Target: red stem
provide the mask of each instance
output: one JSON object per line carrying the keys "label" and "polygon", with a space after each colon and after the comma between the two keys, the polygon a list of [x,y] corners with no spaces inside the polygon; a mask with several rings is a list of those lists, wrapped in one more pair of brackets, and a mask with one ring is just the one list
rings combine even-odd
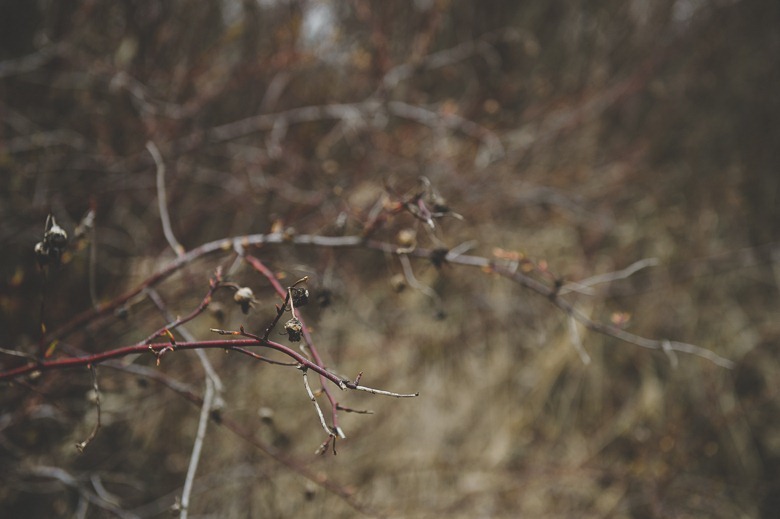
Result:
{"label": "red stem", "polygon": [[[88,366],[134,354],[139,354],[147,352],[158,353],[162,350],[171,350],[172,346],[169,342],[153,343],[122,347],[104,352],[77,357],[55,359],[31,363],[0,373],[0,381],[10,380],[37,372]],[[241,347],[259,346],[271,348],[290,357],[299,364],[316,372],[326,379],[342,388],[355,386],[350,381],[344,380],[311,361],[291,348],[275,342],[259,339],[229,339],[187,342],[176,343],[172,350],[219,349],[224,349],[236,351],[242,354]]]}

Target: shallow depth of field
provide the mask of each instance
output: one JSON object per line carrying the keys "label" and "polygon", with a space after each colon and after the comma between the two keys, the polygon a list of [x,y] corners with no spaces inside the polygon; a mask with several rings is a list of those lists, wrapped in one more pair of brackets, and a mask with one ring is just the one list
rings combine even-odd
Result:
{"label": "shallow depth of field", "polygon": [[[593,2],[252,0],[80,2],[3,1],[0,38],[0,372],[24,364],[40,350],[43,323],[48,334],[142,283],[176,257],[160,223],[158,172],[147,143],[157,147],[165,165],[164,186],[173,235],[187,251],[212,240],[273,231],[328,236],[358,235],[387,204],[423,187],[453,214],[435,220],[435,229],[406,211],[387,218],[371,237],[401,247],[454,250],[511,264],[551,287],[593,321],[614,324],[643,337],[695,344],[735,363],[730,370],[700,356],[646,349],[576,326],[547,298],[482,269],[353,248],[304,247],[288,243],[251,249],[286,287],[306,275],[313,300],[300,310],[328,369],[369,386],[421,395],[411,400],[335,390],[342,405],[374,414],[339,412],[346,438],[325,454],[313,454],[326,437],[297,370],[222,351],[205,352],[224,384],[223,405],[208,427],[188,511],[190,517],[578,517],[697,518],[773,517],[780,505],[780,297],[780,61],[780,3],[770,0],[606,0]],[[89,436],[97,417],[89,369],[63,370],[0,383],[0,517],[169,517],[186,479],[201,407],[169,388],[173,383],[202,396],[205,370],[194,351],[173,351],[156,363],[152,354],[124,358],[124,368],[97,366],[102,427],[82,454],[74,446]],[[262,333],[281,303],[268,281],[228,249],[196,261],[109,315],[79,327],[50,348],[54,359],[130,346],[198,306],[218,265],[230,281],[253,288],[256,304],[245,316],[229,291],[217,292],[209,309],[185,327],[197,339],[215,339],[214,328]],[[39,269],[34,251],[50,212],[73,239],[60,264]],[[95,229],[76,241],[76,226],[92,208]],[[167,306],[168,320],[152,300]]]}

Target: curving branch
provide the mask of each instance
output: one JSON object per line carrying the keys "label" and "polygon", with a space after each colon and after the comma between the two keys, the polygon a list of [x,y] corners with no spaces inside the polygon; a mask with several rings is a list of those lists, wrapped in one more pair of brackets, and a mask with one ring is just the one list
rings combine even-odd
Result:
{"label": "curving branch", "polygon": [[[359,236],[325,236],[305,234],[292,235],[282,232],[246,235],[212,241],[195,248],[176,258],[135,288],[96,308],[91,308],[78,315],[65,325],[46,335],[44,341],[48,343],[62,339],[89,323],[95,322],[110,315],[148,287],[155,286],[185,266],[203,257],[249,247],[273,245],[342,249],[360,248],[380,252],[384,254],[422,259],[439,264],[445,263],[456,266],[478,269],[483,272],[497,274],[544,298],[568,316],[573,318],[589,330],[643,348],[664,351],[672,351],[698,356],[726,368],[733,368],[733,362],[705,348],[691,344],[665,339],[650,339],[631,333],[616,326],[591,319],[578,310],[575,304],[562,297],[559,283],[555,282],[551,284],[541,281],[499,260],[480,256],[459,254],[457,250],[417,248],[410,250],[399,250],[398,246],[392,243],[369,239]],[[7,373],[0,373],[0,381],[3,376]],[[257,343],[236,345],[258,345]]]}

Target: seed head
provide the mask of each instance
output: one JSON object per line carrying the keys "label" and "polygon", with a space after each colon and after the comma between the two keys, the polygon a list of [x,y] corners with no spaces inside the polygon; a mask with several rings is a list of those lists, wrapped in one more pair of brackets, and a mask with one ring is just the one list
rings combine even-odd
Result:
{"label": "seed head", "polygon": [[286,322],[284,328],[290,342],[300,342],[303,328],[300,320],[296,318],[292,318]]}
{"label": "seed head", "polygon": [[241,306],[243,313],[246,314],[248,313],[249,309],[254,307],[255,300],[253,292],[250,287],[241,287],[237,289],[234,295],[234,301]]}

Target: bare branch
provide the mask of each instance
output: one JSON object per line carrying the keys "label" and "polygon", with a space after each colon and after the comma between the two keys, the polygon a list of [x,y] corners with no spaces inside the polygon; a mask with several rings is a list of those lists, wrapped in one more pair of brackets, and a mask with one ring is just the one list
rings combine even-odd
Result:
{"label": "bare branch", "polygon": [[637,272],[648,267],[657,266],[660,261],[656,258],[646,258],[635,262],[625,268],[618,271],[600,274],[580,281],[567,283],[562,286],[558,293],[560,296],[570,292],[575,292],[592,295],[596,292],[591,288],[598,284],[608,283],[613,281],[625,279]]}
{"label": "bare branch", "polygon": [[203,443],[208,425],[214,399],[215,392],[214,383],[208,375],[205,379],[205,390],[199,420],[198,427],[189,463],[181,498],[181,508],[180,519],[186,519],[188,516],[188,512],[195,476],[201,455]]}
{"label": "bare branch", "polygon": [[101,415],[100,396],[97,379],[96,370],[95,365],[89,365],[90,373],[91,371],[95,405],[97,414],[96,422],[89,436],[83,441],[76,444],[77,449],[82,453],[85,449],[95,438],[101,426]]}
{"label": "bare branch", "polygon": [[157,146],[153,141],[146,142],[146,148],[152,156],[157,167],[156,179],[158,206],[164,234],[169,244],[178,257],[184,255],[185,251],[184,247],[178,242],[173,232],[167,206],[167,199],[165,185],[165,175],[166,169],[163,159]]}
{"label": "bare branch", "polygon": [[300,370],[301,369],[303,376],[304,385],[307,393],[310,399],[313,403],[315,407],[322,426],[328,436],[335,436],[334,432],[329,428],[327,424],[323,413],[317,401],[315,396],[312,391],[308,381],[307,370],[306,366],[301,366]]}

